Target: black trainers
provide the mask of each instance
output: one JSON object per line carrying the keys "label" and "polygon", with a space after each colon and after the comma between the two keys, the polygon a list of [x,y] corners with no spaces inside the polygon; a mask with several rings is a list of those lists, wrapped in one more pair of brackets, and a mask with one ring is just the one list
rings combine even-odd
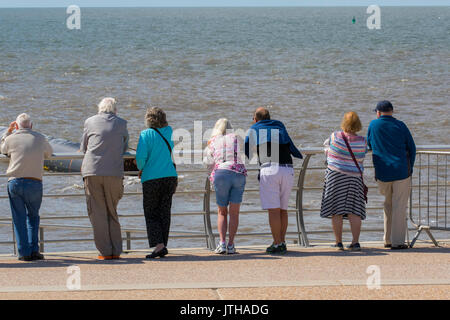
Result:
{"label": "black trainers", "polygon": [[399,250],[408,249],[409,247],[405,244],[402,245],[394,246],[391,247],[391,250]]}
{"label": "black trainers", "polygon": [[361,251],[361,248],[359,243],[353,243],[355,244],[350,244],[347,248],[351,250],[352,251]]}
{"label": "black trainers", "polygon": [[283,254],[287,252],[287,247],[285,242],[284,242],[280,245],[281,249],[280,253],[284,253]]}
{"label": "black trainers", "polygon": [[23,261],[33,261],[33,260],[32,256],[22,256],[18,258],[18,260]]}
{"label": "black trainers", "polygon": [[274,245],[276,244],[272,244],[271,246],[266,249],[266,253],[272,254],[281,253],[282,251],[282,247],[281,245],[277,246]]}
{"label": "black trainers", "polygon": [[336,244],[332,247],[334,247],[341,251],[344,251],[344,247],[342,243],[340,242]]}
{"label": "black trainers", "polygon": [[41,253],[37,252],[33,252],[31,256],[32,258],[32,260],[44,260],[44,256]]}

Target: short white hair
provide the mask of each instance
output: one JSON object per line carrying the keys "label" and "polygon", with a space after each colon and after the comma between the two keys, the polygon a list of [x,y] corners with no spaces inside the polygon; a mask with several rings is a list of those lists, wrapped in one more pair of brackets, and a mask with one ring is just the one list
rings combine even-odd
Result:
{"label": "short white hair", "polygon": [[106,97],[108,98],[103,98],[101,102],[98,105],[98,113],[117,113],[116,101],[114,98]]}
{"label": "short white hair", "polygon": [[32,124],[31,119],[29,115],[25,113],[21,113],[16,119],[16,123],[19,128],[20,129],[31,128]]}
{"label": "short white hair", "polygon": [[230,129],[234,129],[233,128],[230,121],[229,120],[225,118],[220,118],[216,123],[212,131],[211,138],[212,138],[219,135],[224,135],[226,134],[226,130]]}

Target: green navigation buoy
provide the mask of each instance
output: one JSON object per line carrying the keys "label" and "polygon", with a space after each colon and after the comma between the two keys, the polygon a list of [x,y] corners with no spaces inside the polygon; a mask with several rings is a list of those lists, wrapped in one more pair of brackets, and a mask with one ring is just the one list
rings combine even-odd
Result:
{"label": "green navigation buoy", "polygon": [[356,19],[354,15],[353,17],[352,22],[354,25],[356,23]]}

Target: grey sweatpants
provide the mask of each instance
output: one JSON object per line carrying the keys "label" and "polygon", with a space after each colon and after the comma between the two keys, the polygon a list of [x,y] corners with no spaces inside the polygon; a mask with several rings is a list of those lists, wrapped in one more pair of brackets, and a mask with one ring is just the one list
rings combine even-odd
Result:
{"label": "grey sweatpants", "polygon": [[99,176],[89,176],[84,178],[85,192],[87,204],[87,209],[90,220],[93,227],[94,237],[96,247],[102,256],[119,256],[122,252],[122,238],[120,225],[117,212],[117,206],[119,201],[123,195],[123,177]]}

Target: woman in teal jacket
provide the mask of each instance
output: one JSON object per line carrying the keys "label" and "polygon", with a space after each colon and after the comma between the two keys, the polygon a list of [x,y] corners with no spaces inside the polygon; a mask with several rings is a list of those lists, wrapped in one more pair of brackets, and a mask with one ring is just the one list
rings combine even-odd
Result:
{"label": "woman in teal jacket", "polygon": [[166,115],[162,109],[155,107],[147,109],[145,118],[148,129],[141,131],[136,153],[136,160],[137,166],[140,171],[140,176],[143,187],[143,204],[149,244],[150,247],[155,247],[154,251],[145,257],[148,259],[159,257],[163,257],[168,254],[167,245],[170,226],[172,197],[175,192],[177,185],[177,174],[175,164],[172,159],[172,151],[174,144],[172,140],[172,129],[168,124],[166,120]]}

